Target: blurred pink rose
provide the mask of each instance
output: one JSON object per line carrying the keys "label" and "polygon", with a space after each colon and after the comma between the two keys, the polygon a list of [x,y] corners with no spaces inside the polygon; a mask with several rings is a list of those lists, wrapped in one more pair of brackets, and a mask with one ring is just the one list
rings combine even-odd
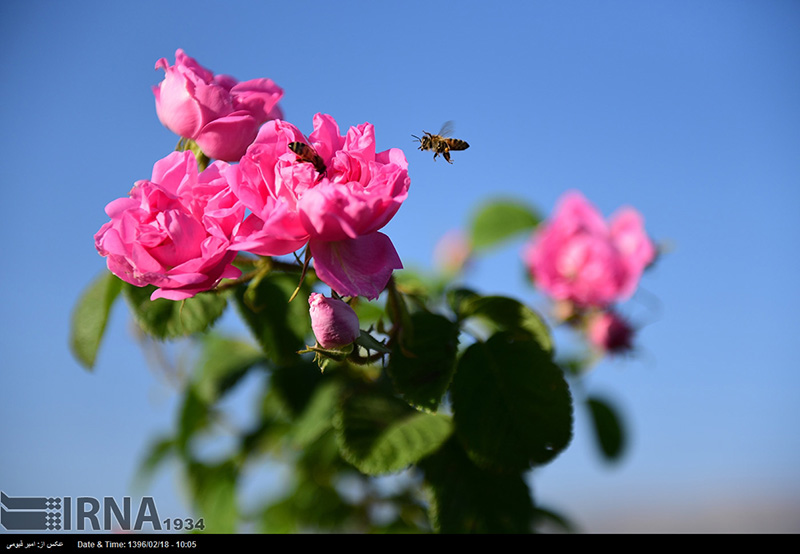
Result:
{"label": "blurred pink rose", "polygon": [[630,324],[617,314],[611,311],[603,311],[591,316],[588,322],[587,335],[589,340],[597,349],[610,354],[617,354],[629,351],[633,348],[632,343],[634,331]]}
{"label": "blurred pink rose", "polygon": [[453,275],[459,273],[465,269],[469,262],[472,255],[472,246],[470,240],[461,230],[454,229],[444,234],[435,245],[433,258],[436,265],[442,272],[448,275]]}
{"label": "blurred pink rose", "polygon": [[231,162],[239,160],[256,136],[260,125],[268,120],[282,118],[282,113],[277,104],[284,92],[270,79],[255,79],[240,83],[231,77],[224,75],[214,75],[178,48],[175,55],[176,65],[170,66],[165,58],[158,60],[155,67],[165,69],[165,79],[158,85],[153,87],[158,117],[165,126],[178,135],[195,140],[207,157]]}
{"label": "blurred pink rose", "polygon": [[360,335],[359,321],[355,312],[348,304],[341,300],[326,297],[318,293],[312,293],[309,297],[309,310],[313,331],[319,345],[327,349],[338,348],[353,343]]}
{"label": "blurred pink rose", "polygon": [[152,301],[158,298],[181,300],[214,287],[221,279],[238,277],[242,272],[230,264],[237,253],[228,249],[231,239],[244,217],[244,208],[232,193],[228,182],[235,174],[235,167],[223,162],[215,162],[199,175],[195,156],[189,151],[173,153],[155,163],[151,180],[138,181],[127,197],[114,200],[105,207],[111,221],[103,225],[95,236],[96,249],[107,258],[108,269],[124,281],[140,287],[152,284],[159,287],[151,296]]}
{"label": "blurred pink rose", "polygon": [[[251,213],[240,229],[232,248],[270,256],[289,254],[308,243],[318,277],[342,296],[361,296],[375,299],[385,287],[394,269],[403,267],[390,239],[378,231],[389,222],[407,196],[410,182],[403,150],[391,149],[376,154],[373,125],[366,123],[349,129],[345,136],[340,135],[338,125],[331,116],[318,114],[314,118],[314,130],[307,139],[293,124],[278,120],[265,124],[239,164],[240,178],[231,188]],[[301,142],[313,148],[305,158],[289,148],[289,143]],[[309,156],[318,156],[326,171],[318,172],[319,164],[311,163]]]}
{"label": "blurred pink rose", "polygon": [[623,208],[607,224],[594,207],[579,192],[569,192],[562,199],[553,217],[538,230],[525,250],[523,256],[537,286],[556,300],[567,300],[583,307],[593,306],[602,307],[631,296],[635,290],[644,269],[655,257],[655,248],[645,232],[641,215],[633,208]]}

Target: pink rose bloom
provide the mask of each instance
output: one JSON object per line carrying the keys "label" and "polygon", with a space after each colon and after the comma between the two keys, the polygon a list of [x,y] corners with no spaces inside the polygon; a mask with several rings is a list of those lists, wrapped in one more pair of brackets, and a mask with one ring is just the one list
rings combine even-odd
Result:
{"label": "pink rose bloom", "polygon": [[239,83],[234,78],[224,75],[215,75],[179,49],[175,52],[176,64],[170,67],[165,58],[158,60],[155,67],[165,69],[165,79],[158,85],[153,87],[158,117],[162,124],[178,135],[194,140],[208,157],[231,162],[239,160],[256,136],[259,127],[266,121],[282,117],[282,113],[277,104],[284,92],[270,79],[255,79]]}
{"label": "pink rose bloom", "polygon": [[[279,120],[271,121],[262,126],[256,139],[240,162],[240,179],[231,188],[250,212],[234,240],[233,248],[267,256],[287,255],[308,243],[318,277],[342,296],[362,296],[375,299],[385,287],[394,269],[403,267],[390,238],[378,231],[389,222],[407,196],[410,182],[405,155],[399,148],[376,153],[374,127],[368,123],[350,128],[345,136],[340,135],[337,123],[328,115],[317,114],[314,118],[314,130],[307,138],[292,124]],[[303,143],[309,147],[304,157],[289,148],[289,143]]]}
{"label": "pink rose bloom", "polygon": [[472,246],[467,236],[460,230],[455,229],[448,232],[442,236],[435,246],[434,251],[434,263],[445,273],[451,275],[458,273],[464,270],[468,264],[472,255]]}
{"label": "pink rose bloom", "polygon": [[313,331],[319,345],[327,349],[337,348],[351,344],[360,336],[359,320],[355,312],[348,304],[341,300],[326,297],[318,293],[312,293],[309,297],[309,310]]}
{"label": "pink rose bloom", "polygon": [[623,208],[607,223],[593,206],[578,192],[569,192],[562,199],[554,216],[535,233],[523,256],[537,286],[557,300],[566,300],[583,307],[602,307],[631,296],[635,290],[644,269],[655,257],[655,248],[645,232],[641,215],[633,208]]}
{"label": "pink rose bloom", "polygon": [[228,249],[231,239],[244,217],[244,209],[230,190],[228,180],[235,177],[236,167],[223,162],[215,162],[199,175],[195,157],[190,151],[173,153],[155,163],[151,180],[138,181],[127,197],[114,200],[105,207],[111,221],[103,225],[95,236],[96,249],[107,258],[108,269],[121,279],[136,286],[155,285],[159,287],[151,296],[152,301],[158,298],[181,300],[212,288],[223,278],[236,278],[242,273],[230,264],[237,253]]}
{"label": "pink rose bloom", "polygon": [[633,348],[632,343],[634,331],[630,324],[615,313],[611,311],[604,311],[590,317],[587,329],[587,335],[589,340],[597,349],[610,354],[617,354],[629,351]]}

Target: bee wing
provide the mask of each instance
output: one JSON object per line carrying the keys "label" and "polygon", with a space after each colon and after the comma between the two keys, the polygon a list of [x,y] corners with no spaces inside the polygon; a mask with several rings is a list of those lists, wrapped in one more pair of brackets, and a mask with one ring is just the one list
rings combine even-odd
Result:
{"label": "bee wing", "polygon": [[438,135],[442,137],[446,137],[452,134],[454,126],[454,122],[451,120],[445,122],[442,126],[440,131],[439,131]]}

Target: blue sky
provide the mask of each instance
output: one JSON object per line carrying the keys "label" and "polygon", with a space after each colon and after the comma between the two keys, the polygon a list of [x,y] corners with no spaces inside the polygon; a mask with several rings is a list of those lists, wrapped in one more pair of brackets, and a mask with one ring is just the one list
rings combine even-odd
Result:
{"label": "blue sky", "polygon": [[[622,308],[643,326],[635,357],[601,363],[587,379],[587,390],[611,396],[629,422],[632,446],[623,462],[611,468],[600,461],[590,440],[585,414],[577,413],[575,442],[554,463],[533,475],[534,494],[545,505],[567,513],[588,531],[800,531],[799,366],[796,353],[800,223],[800,4],[788,1],[572,2],[440,3],[310,2],[71,2],[6,0],[0,4],[0,55],[4,214],[0,222],[2,278],[0,402],[0,489],[11,495],[126,496],[146,441],[171,427],[178,392],[164,375],[150,369],[134,338],[125,305],[116,306],[94,374],[83,371],[67,351],[69,315],[80,290],[105,267],[91,238],[106,220],[104,206],[151,173],[153,163],[173,150],[177,138],[158,123],[151,88],[164,75],[153,64],[181,48],[211,70],[243,80],[267,76],[283,87],[286,118],[308,133],[315,112],[331,113],[343,128],[368,121],[375,125],[378,148],[405,149],[412,181],[410,196],[386,230],[407,266],[430,267],[435,242],[450,229],[463,227],[479,204],[496,195],[514,196],[548,213],[566,189],[579,189],[607,215],[626,203],[642,211],[649,234],[673,249],[643,280],[642,290]],[[479,291],[511,295],[541,308],[545,301],[524,282],[518,241],[478,261],[466,278]],[[456,121],[456,136],[470,142],[470,150],[454,153],[452,166],[416,150],[410,134],[436,130],[447,119]],[[169,470],[148,491],[171,518],[189,512]]]}

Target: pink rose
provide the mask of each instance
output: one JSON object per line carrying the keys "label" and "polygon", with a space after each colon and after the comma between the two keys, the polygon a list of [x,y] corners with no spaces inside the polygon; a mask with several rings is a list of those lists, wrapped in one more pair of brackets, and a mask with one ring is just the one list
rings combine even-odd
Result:
{"label": "pink rose", "polygon": [[[375,299],[385,287],[394,269],[403,267],[390,239],[378,231],[389,222],[407,196],[410,182],[403,150],[391,149],[376,154],[374,127],[368,123],[350,128],[345,136],[341,136],[335,120],[327,115],[317,114],[314,118],[314,131],[307,138],[292,124],[279,120],[270,121],[261,128],[257,137],[239,163],[241,178],[231,188],[251,213],[239,230],[232,248],[269,256],[289,254],[308,243],[318,277],[342,296],[362,296]],[[291,143],[303,143],[302,152],[290,149]]]}
{"label": "pink rose", "polygon": [[464,270],[469,263],[472,255],[472,246],[468,237],[461,230],[455,229],[444,234],[434,247],[434,262],[442,272],[448,275],[454,275]]}
{"label": "pink rose", "polygon": [[617,354],[629,351],[633,348],[632,343],[634,331],[630,324],[617,314],[611,311],[604,311],[590,316],[587,329],[587,335],[590,343],[600,350],[610,354]]}
{"label": "pink rose", "polygon": [[523,256],[537,286],[557,300],[567,300],[583,307],[593,306],[602,307],[627,298],[634,293],[644,268],[654,259],[655,249],[645,232],[641,215],[632,208],[624,208],[607,223],[592,205],[579,192],[570,192],[563,197],[554,216],[535,233]]}
{"label": "pink rose", "polygon": [[359,320],[355,312],[348,304],[341,300],[326,297],[318,293],[312,293],[309,297],[309,310],[313,331],[319,345],[327,349],[337,348],[351,344],[360,336]]}
{"label": "pink rose", "polygon": [[160,287],[151,295],[151,299],[163,298],[181,300],[214,287],[221,279],[238,277],[242,272],[230,264],[237,253],[228,250],[231,239],[244,217],[244,208],[230,190],[228,180],[235,177],[236,167],[223,162],[215,162],[199,175],[195,157],[190,151],[173,153],[155,163],[151,180],[138,181],[127,197],[114,200],[105,207],[111,221],[103,225],[95,236],[96,248],[101,255],[106,257],[109,270],[123,280],[137,286],[155,285]]}
{"label": "pink rose", "polygon": [[180,136],[194,140],[208,157],[231,162],[238,161],[257,134],[259,126],[269,120],[283,117],[277,104],[284,92],[271,79],[255,79],[240,83],[231,77],[224,75],[215,75],[179,49],[175,52],[176,64],[170,67],[165,58],[158,60],[155,67],[165,69],[165,79],[158,85],[153,87],[159,120],[169,129]]}

